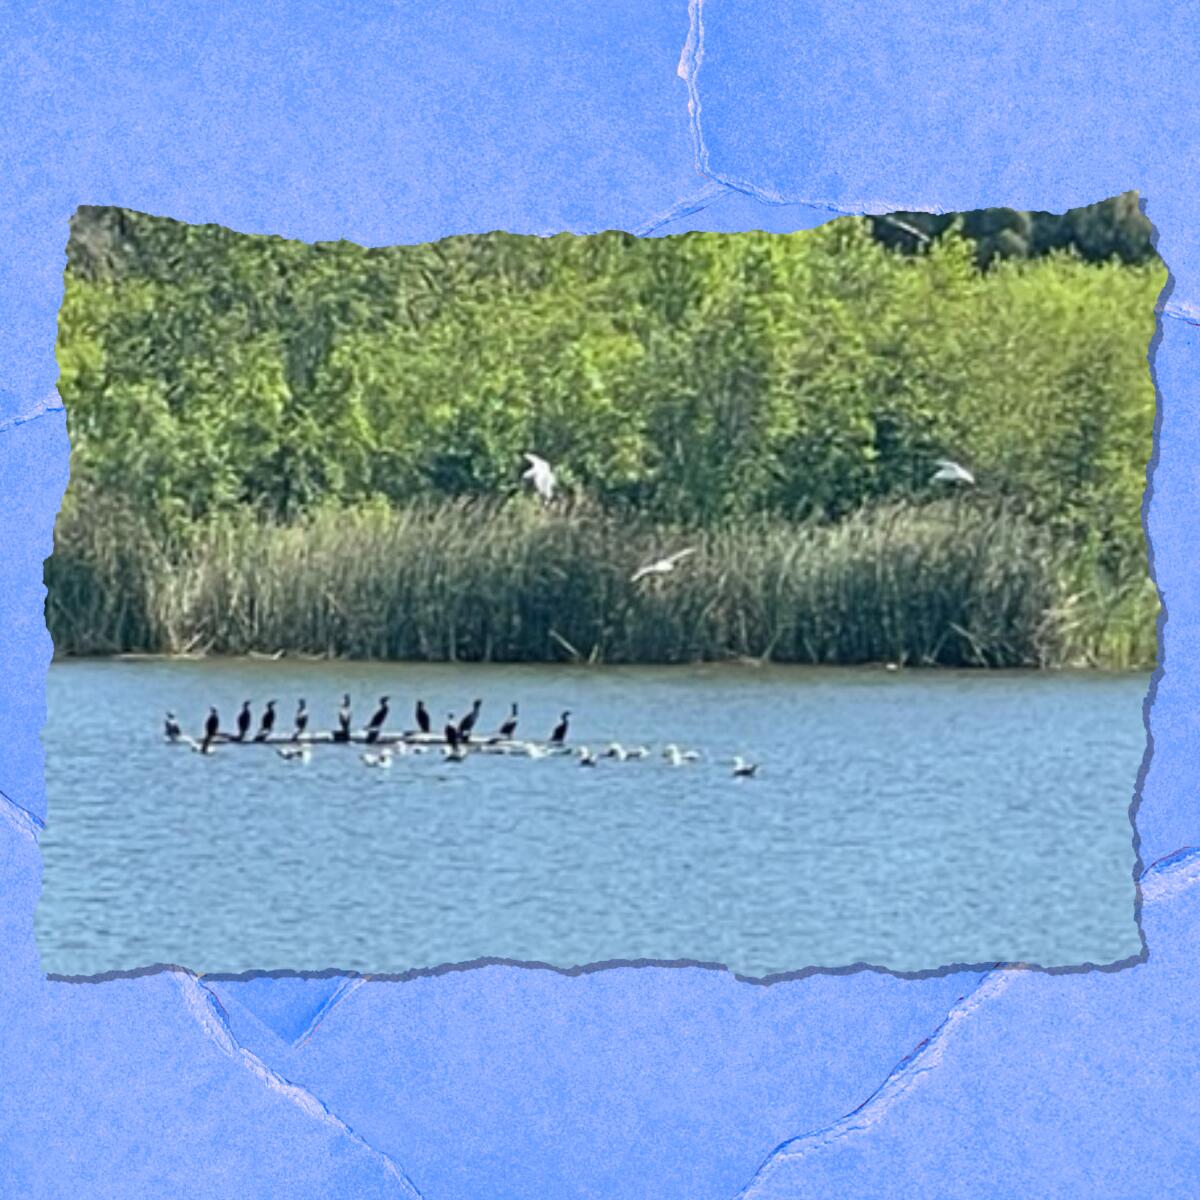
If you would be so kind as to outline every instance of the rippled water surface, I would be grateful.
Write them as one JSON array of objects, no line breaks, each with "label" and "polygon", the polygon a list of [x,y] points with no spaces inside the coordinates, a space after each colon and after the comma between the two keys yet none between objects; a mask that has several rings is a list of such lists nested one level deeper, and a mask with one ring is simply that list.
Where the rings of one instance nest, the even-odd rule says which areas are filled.
[{"label": "rippled water surface", "polygon": [[[1138,953],[1129,807],[1145,743],[1141,707],[1149,679],[1143,675],[924,672],[838,669],[490,667],[226,662],[58,662],[50,669],[45,739],[49,812],[37,936],[45,971],[76,976],[171,962],[209,973],[280,969],[396,973],[488,956],[569,966],[621,958],[722,963],[746,977],[865,962],[906,970],[991,961],[1106,963]],[[422,695],[438,721],[483,696],[480,729],[491,730],[518,699],[524,734],[544,740],[561,708],[574,710],[573,743],[676,744],[702,751],[704,760],[674,769],[660,757],[583,769],[573,760],[477,756],[455,766],[433,754],[399,759],[388,772],[364,767],[357,748],[318,746],[308,766],[282,761],[270,747],[227,747],[208,758],[163,743],[160,716],[170,707],[196,732],[210,702],[230,721],[242,699],[278,698],[284,726],[301,694],[315,711],[313,727],[329,728],[343,688],[355,694],[357,719],[367,717],[381,691],[392,694],[395,726],[412,725],[412,700]],[[762,764],[757,779],[734,780],[727,762],[737,753]]]}]

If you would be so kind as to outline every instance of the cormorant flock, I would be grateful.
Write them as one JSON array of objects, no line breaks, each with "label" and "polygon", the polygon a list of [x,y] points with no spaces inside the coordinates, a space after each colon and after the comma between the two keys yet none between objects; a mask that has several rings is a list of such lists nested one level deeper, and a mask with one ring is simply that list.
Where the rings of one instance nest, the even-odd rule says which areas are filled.
[{"label": "cormorant flock", "polygon": [[[217,744],[271,743],[282,760],[309,763],[315,744],[356,743],[379,749],[366,750],[359,756],[366,767],[389,769],[395,758],[439,749],[447,762],[464,762],[472,750],[528,757],[567,756],[576,758],[581,766],[595,768],[601,760],[636,761],[652,757],[646,746],[627,747],[615,742],[599,753],[584,746],[572,749],[566,745],[570,729],[571,710],[563,710],[544,744],[515,737],[521,714],[515,701],[494,734],[475,734],[484,701],[476,698],[461,719],[449,712],[440,735],[432,731],[432,720],[423,700],[417,699],[414,712],[416,728],[395,733],[385,731],[392,697],[383,695],[368,722],[355,734],[350,694],[343,694],[334,729],[326,733],[309,733],[310,713],[305,699],[299,699],[291,733],[275,734],[277,699],[267,701],[253,739],[249,738],[253,720],[251,700],[243,701],[232,730],[222,730],[218,707],[210,705],[200,741],[184,734],[173,710],[166,713],[164,731],[167,742],[187,745],[200,754],[212,754]],[[670,766],[679,767],[703,759],[699,752],[668,743],[660,755]],[[759,767],[738,757],[732,761],[734,778],[754,778]]]}]

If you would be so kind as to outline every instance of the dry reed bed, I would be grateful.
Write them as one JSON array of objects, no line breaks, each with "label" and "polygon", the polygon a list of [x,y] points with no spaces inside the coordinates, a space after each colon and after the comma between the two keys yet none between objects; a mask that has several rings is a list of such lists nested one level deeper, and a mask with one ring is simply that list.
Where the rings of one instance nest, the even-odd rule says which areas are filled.
[{"label": "dry reed bed", "polygon": [[[185,544],[163,545],[136,517],[95,506],[64,512],[47,572],[49,625],[59,653],[155,652],[287,653],[395,660],[685,662],[747,658],[796,663],[900,662],[952,666],[1142,666],[1154,661],[1157,598],[1146,577],[1106,580],[1078,551],[1011,510],[966,496],[923,506],[892,505],[866,509],[833,525],[754,518],[702,532],[667,528],[581,504],[545,511],[528,501],[450,502],[323,512],[286,527],[243,514],[192,531]],[[641,562],[687,544],[699,552],[672,575],[632,585],[630,575]]]}]

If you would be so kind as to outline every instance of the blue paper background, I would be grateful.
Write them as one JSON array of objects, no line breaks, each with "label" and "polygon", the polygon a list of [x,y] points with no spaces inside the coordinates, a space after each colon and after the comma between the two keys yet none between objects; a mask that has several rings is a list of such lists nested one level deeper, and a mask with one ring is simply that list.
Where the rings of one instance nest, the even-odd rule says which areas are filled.
[{"label": "blue paper background", "polygon": [[[1200,863],[1196,782],[1200,629],[1198,461],[1200,354],[1199,108],[1193,103],[1200,47],[1191,6],[1141,3],[753,2],[528,3],[159,3],[3,5],[0,65],[0,537],[0,1194],[27,1197],[493,1197],[1074,1196],[1193,1195],[1200,1161]],[[1149,719],[1153,748],[1137,812],[1146,960],[1122,971],[959,973],[904,980],[876,972],[816,974],[764,988],[701,969],[615,969],[571,976],[499,965],[394,983],[344,979],[201,981],[178,969],[101,983],[47,982],[40,972],[31,925],[40,883],[43,685],[51,648],[43,625],[41,572],[69,459],[53,356],[68,219],[78,203],[108,203],[246,231],[387,245],[472,230],[555,231],[807,228],[834,213],[998,205],[1059,210],[1140,188],[1173,276],[1152,355],[1162,411],[1147,519],[1165,606],[1161,674]]]}]

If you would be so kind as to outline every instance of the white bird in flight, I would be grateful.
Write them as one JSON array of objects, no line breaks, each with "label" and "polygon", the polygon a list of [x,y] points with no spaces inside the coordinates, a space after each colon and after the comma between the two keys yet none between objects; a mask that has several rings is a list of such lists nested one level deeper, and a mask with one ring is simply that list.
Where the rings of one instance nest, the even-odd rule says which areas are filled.
[{"label": "white bird in flight", "polygon": [[663,575],[671,573],[679,563],[696,552],[696,547],[688,547],[673,554],[656,560],[641,567],[631,576],[631,582],[636,583],[645,577]]},{"label": "white bird in flight", "polygon": [[557,482],[555,474],[549,463],[544,459],[535,454],[527,452],[523,455],[530,465],[522,475],[522,479],[530,480],[538,494],[545,503],[549,503],[553,498]]},{"label": "white bird in flight", "polygon": [[972,485],[976,482],[972,473],[957,463],[946,459],[939,459],[938,464],[939,469],[932,477],[932,482],[943,482]]}]

